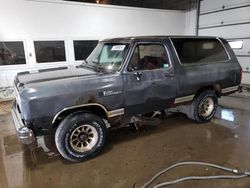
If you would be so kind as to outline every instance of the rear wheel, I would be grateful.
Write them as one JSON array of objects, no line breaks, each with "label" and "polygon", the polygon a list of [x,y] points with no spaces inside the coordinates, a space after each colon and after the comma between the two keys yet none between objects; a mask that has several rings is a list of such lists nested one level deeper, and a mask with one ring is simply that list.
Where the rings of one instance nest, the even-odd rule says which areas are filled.
[{"label": "rear wheel", "polygon": [[217,108],[218,104],[218,100],[217,96],[214,92],[210,90],[206,90],[201,93],[195,98],[190,107],[190,111],[188,115],[189,117],[197,122],[201,122],[200,123],[209,121],[213,118]]},{"label": "rear wheel", "polygon": [[55,137],[55,141],[57,148],[59,152],[65,159],[76,162],[83,161],[90,158],[95,156],[101,151],[103,147],[105,142],[106,130],[105,124],[102,119],[97,116],[93,114],[87,113],[76,113],[71,115],[70,115],[63,120],[60,124],[56,131]]}]

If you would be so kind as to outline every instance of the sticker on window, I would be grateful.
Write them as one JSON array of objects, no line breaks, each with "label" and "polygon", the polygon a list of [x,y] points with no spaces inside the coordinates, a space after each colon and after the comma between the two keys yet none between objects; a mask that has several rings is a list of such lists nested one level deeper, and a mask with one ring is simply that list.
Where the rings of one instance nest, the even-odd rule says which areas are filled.
[{"label": "sticker on window", "polygon": [[112,47],[111,51],[123,51],[124,50],[126,45],[116,45]]},{"label": "sticker on window", "polygon": [[164,64],[164,68],[169,68],[169,64]]}]

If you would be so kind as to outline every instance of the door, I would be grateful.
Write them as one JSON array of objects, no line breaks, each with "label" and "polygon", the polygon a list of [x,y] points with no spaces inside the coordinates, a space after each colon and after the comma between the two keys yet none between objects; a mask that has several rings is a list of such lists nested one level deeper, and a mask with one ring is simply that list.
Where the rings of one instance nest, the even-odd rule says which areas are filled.
[{"label": "door", "polygon": [[142,114],[158,110],[162,110],[170,106],[174,103],[174,99],[176,94],[176,79],[174,73],[174,68],[171,62],[167,48],[161,43],[138,43],[134,45],[134,49],[126,69],[123,74],[124,86],[124,94],[125,114],[132,115],[138,114]]}]

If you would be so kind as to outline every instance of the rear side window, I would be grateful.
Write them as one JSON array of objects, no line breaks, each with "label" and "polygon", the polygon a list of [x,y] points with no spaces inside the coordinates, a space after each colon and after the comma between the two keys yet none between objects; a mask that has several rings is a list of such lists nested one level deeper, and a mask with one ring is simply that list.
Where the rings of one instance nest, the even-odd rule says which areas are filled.
[{"label": "rear side window", "polygon": [[228,55],[220,41],[216,39],[190,39],[176,38],[172,38],[172,41],[182,64],[186,64],[205,63],[214,63],[220,61],[225,61],[229,60],[229,59]]}]

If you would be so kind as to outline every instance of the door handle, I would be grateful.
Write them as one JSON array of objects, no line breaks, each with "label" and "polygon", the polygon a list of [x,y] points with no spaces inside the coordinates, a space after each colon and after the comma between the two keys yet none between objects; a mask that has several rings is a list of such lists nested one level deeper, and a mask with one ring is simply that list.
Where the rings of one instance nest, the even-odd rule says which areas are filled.
[{"label": "door handle", "polygon": [[139,72],[135,72],[134,75],[135,76],[137,81],[140,81],[141,79],[141,74],[143,73]]},{"label": "door handle", "polygon": [[171,69],[167,70],[164,74],[165,77],[174,77],[174,71],[172,67]]}]

